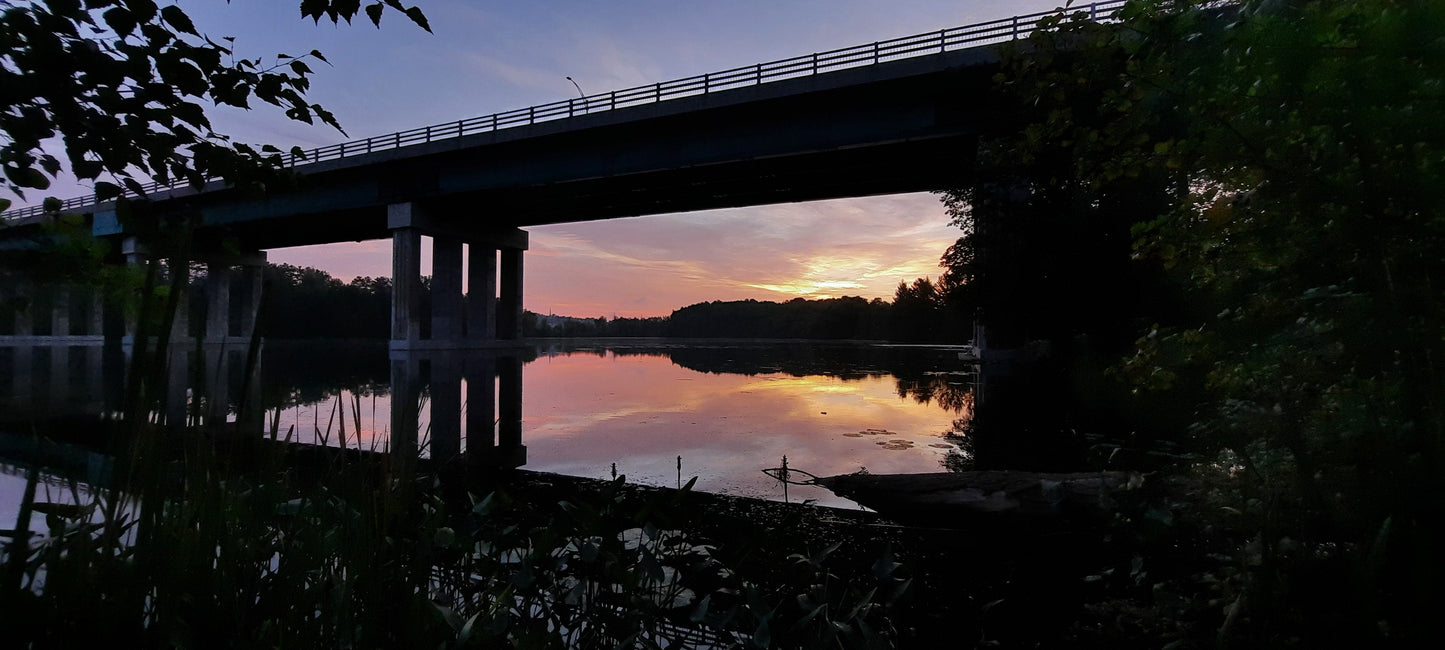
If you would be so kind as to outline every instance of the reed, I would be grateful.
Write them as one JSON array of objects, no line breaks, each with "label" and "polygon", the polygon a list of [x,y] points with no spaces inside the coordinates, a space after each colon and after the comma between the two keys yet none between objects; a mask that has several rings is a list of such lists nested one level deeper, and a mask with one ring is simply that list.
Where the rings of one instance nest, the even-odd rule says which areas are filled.
[{"label": "reed", "polygon": [[[40,507],[33,496],[40,477],[31,471],[25,509],[3,558],[0,635],[7,647],[38,648],[116,645],[131,647],[543,647],[878,647],[891,641],[890,606],[907,587],[892,570],[843,580],[806,549],[773,548],[762,563],[745,554],[731,554],[690,524],[694,479],[683,483],[671,491],[640,491],[622,478],[563,495],[517,491],[503,481],[462,478],[420,457],[428,434],[410,452],[362,453],[359,396],[350,401],[355,451],[346,442],[346,403],[339,395],[323,429],[315,412],[311,426],[321,446],[295,445],[296,425],[281,431],[281,411],[233,426],[207,419],[210,408],[187,413],[184,426],[158,417],[168,345],[146,351],[142,344],[115,453],[117,481],[83,494],[72,488],[76,508]],[[142,309],[162,313],[162,342],[178,298],[155,293]],[[32,511],[46,510],[42,534],[30,535]],[[258,413],[255,393],[243,393],[241,411]],[[336,425],[340,448],[327,446]]]}]

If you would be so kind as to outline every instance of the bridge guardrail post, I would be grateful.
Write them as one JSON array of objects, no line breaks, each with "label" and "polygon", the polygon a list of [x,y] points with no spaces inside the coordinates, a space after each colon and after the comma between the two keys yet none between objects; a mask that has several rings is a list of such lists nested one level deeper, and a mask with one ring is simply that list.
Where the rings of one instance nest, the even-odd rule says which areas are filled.
[{"label": "bridge guardrail post", "polygon": [[1012,38],[1017,39],[1019,35],[1018,22],[1018,17],[1016,16],[1012,18]]}]

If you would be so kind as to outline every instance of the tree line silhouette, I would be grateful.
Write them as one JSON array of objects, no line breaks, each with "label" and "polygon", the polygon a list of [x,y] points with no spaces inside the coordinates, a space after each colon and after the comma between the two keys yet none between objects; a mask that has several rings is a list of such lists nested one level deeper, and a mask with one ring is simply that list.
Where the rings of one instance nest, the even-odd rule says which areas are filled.
[{"label": "tree line silhouette", "polygon": [[[971,312],[959,301],[967,296],[941,279],[920,278],[911,283],[900,282],[892,301],[851,296],[813,300],[797,298],[784,302],[751,300],[702,302],[678,309],[664,317],[602,317],[590,318],[524,313],[523,336],[534,337],[631,337],[873,340],[962,343],[972,336]],[[360,276],[346,283],[319,269],[282,264],[269,264],[264,272],[265,292],[260,324],[264,336],[280,339],[385,339],[390,337],[391,279]],[[428,328],[430,278],[423,276],[423,334]]]}]

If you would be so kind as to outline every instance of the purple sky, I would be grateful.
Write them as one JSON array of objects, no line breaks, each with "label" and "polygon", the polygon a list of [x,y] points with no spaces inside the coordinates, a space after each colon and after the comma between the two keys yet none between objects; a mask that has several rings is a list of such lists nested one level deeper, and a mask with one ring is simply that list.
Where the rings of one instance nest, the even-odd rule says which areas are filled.
[{"label": "purple sky", "polygon": [[[211,37],[234,36],[238,55],[250,58],[321,50],[332,65],[317,65],[309,98],[335,112],[348,134],[288,121],[276,110],[216,110],[211,114],[217,130],[246,142],[311,147],[558,100],[577,94],[568,75],[590,94],[1047,9],[1062,4],[1056,0],[884,0],[731,0],[723,2],[649,0],[605,2],[567,1],[410,0],[424,9],[435,33],[429,35],[390,11],[377,31],[362,16],[350,27],[300,20],[296,0],[208,0],[182,3],[200,28]],[[935,196],[916,194],[699,212],[533,228],[526,264],[525,305],[530,310],[580,316],[656,316],[698,301],[753,298],[765,300],[852,295],[889,298],[898,282],[938,273],[937,259],[956,236]],[[344,279],[390,274],[390,249],[386,241],[269,251],[271,261],[318,267]],[[72,183],[58,183],[51,193],[64,197],[88,192]]]}]

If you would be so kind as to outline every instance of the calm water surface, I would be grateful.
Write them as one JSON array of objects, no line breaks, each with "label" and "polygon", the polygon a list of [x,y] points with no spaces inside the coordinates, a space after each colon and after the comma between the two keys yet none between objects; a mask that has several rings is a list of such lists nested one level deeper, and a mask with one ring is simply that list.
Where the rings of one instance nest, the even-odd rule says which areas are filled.
[{"label": "calm water surface", "polygon": [[[651,340],[540,341],[522,352],[520,424],[528,469],[604,479],[616,472],[635,482],[669,487],[681,482],[696,476],[698,490],[769,499],[785,499],[783,487],[760,470],[782,464],[822,476],[864,470],[875,473],[941,471],[941,461],[954,447],[941,437],[971,415],[973,369],[958,359],[957,348],[852,344],[763,343],[681,343]],[[383,450],[391,444],[392,370],[397,359],[382,345],[267,342],[262,364],[267,427],[302,441],[336,445],[343,436],[348,447]],[[499,387],[453,380],[450,399],[441,365],[472,353],[449,353],[420,362],[419,436],[426,454],[436,421],[459,423],[465,449],[467,393],[487,389],[495,400]],[[820,488],[791,486],[785,498],[846,507],[854,505]],[[0,522],[17,498],[23,481],[12,474],[0,476]],[[497,405],[493,418],[510,411]]]}]

